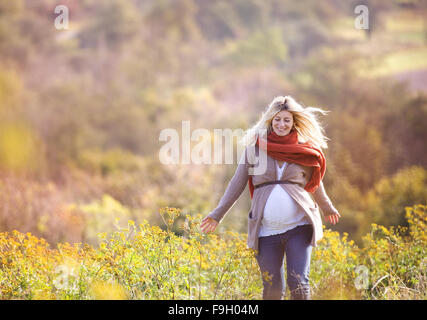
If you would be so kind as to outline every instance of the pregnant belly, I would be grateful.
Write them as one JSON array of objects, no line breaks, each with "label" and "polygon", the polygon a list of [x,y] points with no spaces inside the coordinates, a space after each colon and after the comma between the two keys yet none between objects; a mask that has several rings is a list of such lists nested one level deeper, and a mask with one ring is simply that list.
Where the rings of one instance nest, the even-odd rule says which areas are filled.
[{"label": "pregnant belly", "polygon": [[304,215],[303,210],[289,194],[280,186],[276,185],[273,189],[265,205],[263,219],[262,223],[267,227],[272,228],[281,228],[286,225],[294,223],[300,220]]}]

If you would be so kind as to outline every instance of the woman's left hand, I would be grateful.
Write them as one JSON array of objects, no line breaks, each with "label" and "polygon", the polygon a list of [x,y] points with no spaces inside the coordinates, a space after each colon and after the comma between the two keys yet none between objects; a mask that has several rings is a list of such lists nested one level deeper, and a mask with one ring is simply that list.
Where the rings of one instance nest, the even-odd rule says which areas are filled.
[{"label": "woman's left hand", "polygon": [[332,223],[334,225],[339,222],[339,218],[341,217],[339,213],[337,212],[334,214],[333,214],[326,216],[326,217],[330,223]]}]

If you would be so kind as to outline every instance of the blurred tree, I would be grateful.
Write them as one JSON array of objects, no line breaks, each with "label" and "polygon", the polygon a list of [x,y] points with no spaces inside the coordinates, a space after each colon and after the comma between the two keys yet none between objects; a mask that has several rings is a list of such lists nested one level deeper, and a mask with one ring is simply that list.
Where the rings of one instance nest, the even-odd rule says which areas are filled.
[{"label": "blurred tree", "polygon": [[43,143],[40,139],[27,120],[25,116],[23,105],[25,95],[21,78],[15,71],[4,69],[0,71],[0,169],[7,171],[25,173],[33,173],[39,170],[42,171],[44,152]]},{"label": "blurred tree", "polygon": [[9,61],[13,61],[14,65],[24,67],[29,63],[29,59],[35,56],[49,53],[51,56],[56,47],[54,36],[57,35],[54,25],[54,6],[51,5],[56,1],[48,0],[39,1],[35,2],[30,0],[18,0],[14,1],[0,0],[0,52],[3,62]]},{"label": "blurred tree", "polygon": [[106,0],[108,1],[98,2],[93,6],[97,13],[92,16],[93,19],[86,25],[82,29],[79,34],[80,44],[81,48],[94,48],[103,45],[111,49],[118,49],[138,33],[141,25],[141,17],[131,1],[122,1]]},{"label": "blurred tree", "polygon": [[287,57],[287,48],[283,40],[282,31],[278,28],[272,28],[270,29],[257,31],[252,34],[246,39],[234,41],[229,41],[225,46],[224,50],[227,62],[236,67],[241,66],[245,67],[249,66],[258,66],[262,67],[273,66],[279,66],[283,65]]},{"label": "blurred tree", "polygon": [[227,39],[233,39],[248,36],[248,34],[264,28],[269,25],[270,5],[270,1],[250,0],[224,1],[223,0],[204,0],[197,1],[199,9],[197,13],[197,20],[203,34],[207,39],[221,42]]},{"label": "blurred tree", "polygon": [[379,179],[383,176],[387,168],[388,150],[384,144],[381,134],[375,126],[367,126],[363,116],[356,118],[343,112],[335,112],[330,116],[328,129],[329,137],[333,140],[330,155],[330,159],[334,164],[336,173],[338,177],[343,176],[347,178],[349,182],[358,188],[363,192],[367,191]]},{"label": "blurred tree", "polygon": [[[311,52],[303,61],[296,71],[288,73],[289,78],[295,83],[296,89],[302,95],[307,96],[309,101],[314,101],[316,105],[327,105],[330,110],[347,109],[357,97],[358,91],[360,88],[360,83],[354,69],[352,62],[356,59],[361,57],[361,54],[347,48],[336,48],[323,46],[317,50]],[[357,111],[360,112],[360,107]]]},{"label": "blurred tree", "polygon": [[201,34],[196,22],[195,17],[197,10],[197,6],[194,0],[173,1],[167,0],[155,1],[150,11],[145,14],[144,18],[147,29],[148,27],[153,38],[167,40],[170,49],[172,48],[180,42],[189,42],[200,39]]},{"label": "blurred tree", "polygon": [[38,138],[28,125],[22,122],[16,123],[0,123],[0,169],[10,172],[29,173],[37,172],[42,169],[44,153],[43,144]]},{"label": "blurred tree", "polygon": [[24,62],[27,56],[28,52],[27,53],[28,48],[20,35],[20,31],[19,22],[23,14],[23,0],[12,1],[4,0],[0,0],[0,55],[4,63],[6,59],[14,58],[18,61]]},{"label": "blurred tree", "polygon": [[23,90],[23,85],[21,77],[13,70],[4,67],[0,69],[0,119],[2,120],[15,118],[20,113],[21,109]]},{"label": "blurred tree", "polygon": [[51,165],[49,169],[54,172],[69,161],[72,161],[77,158],[79,149],[83,148],[86,143],[90,145],[92,141],[88,138],[88,133],[91,129],[88,123],[88,115],[94,108],[86,107],[91,105],[88,100],[88,97],[82,92],[80,84],[73,82],[52,87],[39,93],[42,104],[35,104],[36,108],[31,108],[32,122],[47,145],[47,154],[48,160]]},{"label": "blurred tree", "polygon": [[394,112],[389,114],[384,117],[384,126],[383,130],[389,146],[390,152],[390,169],[393,173],[399,168],[406,166],[419,165],[427,167],[427,150],[426,146],[427,136],[427,128],[426,124],[427,114],[427,96],[423,94],[419,94],[409,99],[401,99],[402,101],[400,108]]},{"label": "blurred tree", "polygon": [[391,177],[385,177],[379,180],[372,189],[366,195],[363,199],[363,202],[366,207],[367,218],[371,221],[386,226],[408,225],[405,219],[405,207],[415,204],[427,204],[427,172],[425,168],[414,166],[399,170],[396,174]]}]

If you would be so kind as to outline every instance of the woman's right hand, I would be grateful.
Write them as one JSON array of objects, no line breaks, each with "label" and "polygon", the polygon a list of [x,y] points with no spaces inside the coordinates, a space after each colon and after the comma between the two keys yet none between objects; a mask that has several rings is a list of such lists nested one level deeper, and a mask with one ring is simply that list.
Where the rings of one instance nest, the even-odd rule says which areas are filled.
[{"label": "woman's right hand", "polygon": [[208,217],[205,217],[202,221],[200,226],[203,232],[207,233],[209,232],[213,232],[216,228],[218,224],[218,222],[212,218]]}]

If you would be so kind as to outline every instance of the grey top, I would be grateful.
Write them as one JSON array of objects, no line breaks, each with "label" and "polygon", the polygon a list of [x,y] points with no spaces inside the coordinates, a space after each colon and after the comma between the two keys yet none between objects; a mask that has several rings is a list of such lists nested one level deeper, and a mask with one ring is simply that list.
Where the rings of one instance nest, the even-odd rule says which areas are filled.
[{"label": "grey top", "polygon": [[[312,245],[316,247],[317,241],[322,238],[323,234],[322,222],[319,207],[322,211],[324,215],[330,215],[338,212],[327,195],[322,181],[316,190],[311,195],[304,188],[311,176],[312,168],[303,166],[293,163],[289,163],[282,174],[281,180],[293,182],[292,184],[280,184],[279,186],[285,189],[289,194],[304,210],[310,220],[314,230],[312,240]],[[248,152],[248,147],[244,151],[234,174],[217,206],[208,216],[219,222],[220,222],[241,195],[248,183],[250,169],[253,163],[259,166],[260,153],[265,152],[256,146],[256,152],[259,156],[257,159],[253,152]],[[265,205],[268,198],[275,185],[268,185],[254,190],[253,197],[251,204],[251,209],[248,216],[248,247],[253,249],[258,250],[258,239],[261,222]],[[266,182],[276,180],[276,165],[275,160],[264,153],[263,155],[267,160],[266,171],[262,174],[252,175],[252,181],[254,186]]]}]

